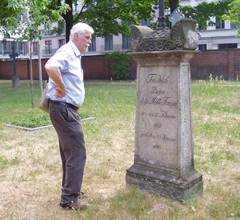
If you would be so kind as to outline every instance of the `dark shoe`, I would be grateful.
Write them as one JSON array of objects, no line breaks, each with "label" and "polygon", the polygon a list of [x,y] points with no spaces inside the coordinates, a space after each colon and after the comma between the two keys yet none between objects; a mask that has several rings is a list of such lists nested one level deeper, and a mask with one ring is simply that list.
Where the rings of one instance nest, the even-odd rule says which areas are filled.
[{"label": "dark shoe", "polygon": [[80,192],[79,197],[80,198],[90,197],[88,196],[90,195],[84,192]]},{"label": "dark shoe", "polygon": [[88,206],[89,208],[89,204],[85,204],[79,200],[76,201],[78,202],[73,203],[73,202],[66,204],[62,204],[64,203],[60,202],[60,206],[63,208],[66,208],[74,210],[83,210],[87,208]]}]

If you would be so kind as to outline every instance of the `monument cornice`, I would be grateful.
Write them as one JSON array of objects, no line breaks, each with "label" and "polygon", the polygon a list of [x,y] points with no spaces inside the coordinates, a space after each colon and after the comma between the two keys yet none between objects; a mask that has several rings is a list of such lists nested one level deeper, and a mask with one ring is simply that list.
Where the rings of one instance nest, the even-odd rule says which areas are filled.
[{"label": "monument cornice", "polygon": [[191,50],[171,50],[167,51],[156,51],[138,52],[131,52],[127,54],[137,62],[145,63],[150,61],[151,60],[157,59],[159,62],[159,59],[165,60],[167,59],[171,60],[171,59],[176,61],[177,60],[186,60],[186,61],[190,60],[196,56],[201,51]]}]

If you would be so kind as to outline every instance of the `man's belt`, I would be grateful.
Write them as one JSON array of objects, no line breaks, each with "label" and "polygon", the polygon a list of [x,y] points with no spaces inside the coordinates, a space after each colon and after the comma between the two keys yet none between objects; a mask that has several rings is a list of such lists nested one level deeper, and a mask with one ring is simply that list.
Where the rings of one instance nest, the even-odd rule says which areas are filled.
[{"label": "man's belt", "polygon": [[50,100],[50,103],[56,105],[60,105],[64,106],[69,107],[77,111],[78,111],[79,108],[71,104],[60,101],[52,100]]}]

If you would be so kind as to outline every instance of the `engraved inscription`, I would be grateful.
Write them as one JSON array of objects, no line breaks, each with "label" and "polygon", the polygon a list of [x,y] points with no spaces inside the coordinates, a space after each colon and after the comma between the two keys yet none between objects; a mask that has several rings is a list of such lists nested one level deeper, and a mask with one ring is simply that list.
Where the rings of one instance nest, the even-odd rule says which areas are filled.
[{"label": "engraved inscription", "polygon": [[161,149],[161,145],[153,145],[153,148],[157,149]]},{"label": "engraved inscription", "polygon": [[177,106],[178,102],[173,102],[169,101],[170,97],[164,97],[162,98],[158,96],[159,97],[154,97],[150,103],[148,104],[159,105],[166,106],[170,107],[170,108],[174,106],[175,107]]},{"label": "engraved inscription", "polygon": [[165,141],[171,141],[175,142],[176,140],[175,138],[171,138],[169,137],[165,134],[159,135],[160,134],[156,135],[152,133],[148,133],[142,132],[141,134],[140,132],[140,137],[145,137],[149,138],[162,140]]},{"label": "engraved inscription", "polygon": [[149,104],[150,106],[150,104],[154,105],[158,105],[167,106],[171,108],[172,107],[177,107],[178,103],[179,102],[173,102],[169,100],[171,98],[169,97],[164,97],[162,98],[159,96],[152,98],[152,100],[148,100],[148,99],[144,97],[140,100],[140,104],[145,104],[145,105]]},{"label": "engraved inscription", "polygon": [[161,123],[157,123],[159,122],[155,123],[154,124],[155,129],[156,128],[160,128],[162,126]]},{"label": "engraved inscription", "polygon": [[152,88],[152,89],[150,93],[153,94],[164,94],[165,92],[166,91],[157,90],[159,89],[155,86],[153,87]]},{"label": "engraved inscription", "polygon": [[[163,73],[164,74],[147,74],[143,80],[144,84],[144,90],[146,93],[141,93],[141,96],[139,98],[139,104],[142,105],[141,110],[139,115],[142,119],[141,129],[139,132],[139,137],[143,142],[147,142],[149,147],[160,153],[159,157],[156,157],[157,160],[161,158],[161,162],[164,162],[164,158],[169,156],[166,152],[171,150],[173,145],[175,147],[177,138],[174,132],[175,126],[175,120],[177,119],[176,110],[179,104],[176,98],[175,94],[176,88],[170,88],[168,84],[170,84],[174,78],[172,75],[167,74]],[[168,120],[172,121],[168,124]],[[149,121],[144,119],[149,118]],[[153,156],[155,157],[157,154]]]},{"label": "engraved inscription", "polygon": [[147,111],[143,112],[141,112],[141,116],[152,117],[156,117],[170,119],[174,119],[177,117],[173,115],[171,115],[167,112],[169,111],[165,111],[163,110],[159,113],[151,113]]},{"label": "engraved inscription", "polygon": [[164,83],[162,84],[167,83],[168,83],[168,81],[170,78],[170,76],[165,77],[165,78],[160,75],[156,74],[149,74],[146,79],[145,82],[148,83],[159,83],[157,84]]}]

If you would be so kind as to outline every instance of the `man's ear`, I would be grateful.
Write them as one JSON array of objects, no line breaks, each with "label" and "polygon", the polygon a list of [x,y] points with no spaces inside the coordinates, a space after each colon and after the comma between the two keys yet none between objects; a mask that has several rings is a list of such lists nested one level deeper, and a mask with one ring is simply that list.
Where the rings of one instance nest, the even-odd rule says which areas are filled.
[{"label": "man's ear", "polygon": [[74,37],[77,41],[78,37],[80,37],[78,33],[76,33],[75,32]]}]

